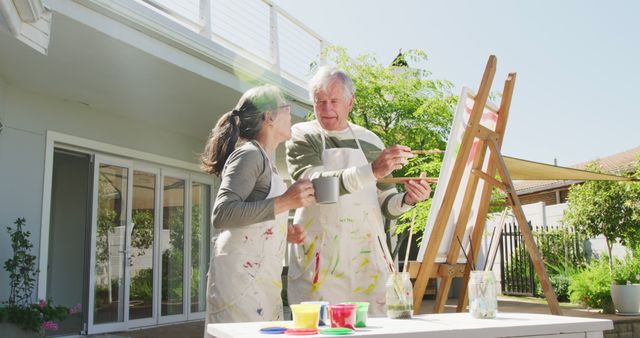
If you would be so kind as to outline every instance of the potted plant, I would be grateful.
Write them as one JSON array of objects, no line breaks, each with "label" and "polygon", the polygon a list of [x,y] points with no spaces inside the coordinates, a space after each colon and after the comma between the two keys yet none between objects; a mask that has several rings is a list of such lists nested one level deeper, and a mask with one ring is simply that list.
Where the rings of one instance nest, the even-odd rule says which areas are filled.
[{"label": "potted plant", "polygon": [[29,239],[30,232],[24,230],[25,218],[19,218],[14,222],[15,228],[7,227],[10,235],[13,256],[4,262],[4,268],[9,274],[10,295],[8,300],[3,302],[0,308],[0,331],[4,336],[15,337],[43,337],[46,330],[58,330],[57,321],[63,320],[68,316],[79,312],[79,304],[70,309],[63,306],[54,306],[51,300],[40,300],[36,303],[33,302],[32,295],[38,271],[35,266],[37,258],[30,253],[33,246]]},{"label": "potted plant", "polygon": [[618,261],[612,275],[611,296],[618,314],[623,315],[635,315],[640,314],[640,259],[638,259],[638,249],[636,249],[634,255],[628,254],[624,260]]}]

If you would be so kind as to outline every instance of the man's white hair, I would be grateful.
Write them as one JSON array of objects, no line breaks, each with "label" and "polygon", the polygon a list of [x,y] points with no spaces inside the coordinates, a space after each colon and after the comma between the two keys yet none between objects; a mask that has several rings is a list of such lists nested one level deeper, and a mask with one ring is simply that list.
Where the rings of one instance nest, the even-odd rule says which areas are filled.
[{"label": "man's white hair", "polygon": [[355,93],[355,88],[352,80],[345,71],[333,65],[324,65],[319,68],[309,83],[308,88],[310,99],[315,103],[315,94],[319,91],[326,91],[330,83],[331,83],[335,80],[340,80],[343,85],[344,90],[345,100],[349,100]]}]

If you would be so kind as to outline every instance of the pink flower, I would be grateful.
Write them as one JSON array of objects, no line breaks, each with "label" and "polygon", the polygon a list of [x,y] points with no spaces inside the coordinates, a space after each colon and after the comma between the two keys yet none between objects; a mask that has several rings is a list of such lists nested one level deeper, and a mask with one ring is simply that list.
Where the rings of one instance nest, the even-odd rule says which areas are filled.
[{"label": "pink flower", "polygon": [[42,328],[45,330],[54,330],[52,331],[58,330],[58,324],[52,321],[46,321],[42,323]]},{"label": "pink flower", "polygon": [[46,307],[47,303],[44,299],[40,299],[38,304],[40,308],[40,309],[44,309]]},{"label": "pink flower", "polygon": [[69,309],[69,315],[73,315],[80,312],[81,308],[81,304],[79,303],[76,304],[76,305]]}]

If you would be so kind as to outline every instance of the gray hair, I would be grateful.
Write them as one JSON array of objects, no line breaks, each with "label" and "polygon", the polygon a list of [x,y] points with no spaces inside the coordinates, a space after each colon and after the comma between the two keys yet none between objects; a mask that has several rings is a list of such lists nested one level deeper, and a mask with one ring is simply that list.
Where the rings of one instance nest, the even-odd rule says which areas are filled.
[{"label": "gray hair", "polygon": [[333,65],[325,65],[320,67],[310,81],[308,87],[309,95],[311,100],[315,102],[315,93],[321,90],[326,90],[330,83],[335,80],[340,80],[343,85],[343,90],[346,100],[350,99],[355,94],[355,87],[351,78],[345,71]]}]

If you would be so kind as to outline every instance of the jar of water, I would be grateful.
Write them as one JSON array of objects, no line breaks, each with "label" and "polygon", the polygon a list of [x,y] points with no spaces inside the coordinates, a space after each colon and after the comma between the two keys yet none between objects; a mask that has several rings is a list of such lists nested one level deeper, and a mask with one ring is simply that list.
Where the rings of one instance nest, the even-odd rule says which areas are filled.
[{"label": "jar of water", "polygon": [[386,284],[386,295],[387,317],[393,319],[408,319],[412,318],[413,312],[413,296],[412,285],[409,273],[407,272],[394,272],[389,275]]},{"label": "jar of water", "polygon": [[492,271],[471,271],[468,284],[469,310],[472,317],[475,318],[491,319],[496,317],[497,309],[497,298],[495,277]]}]

